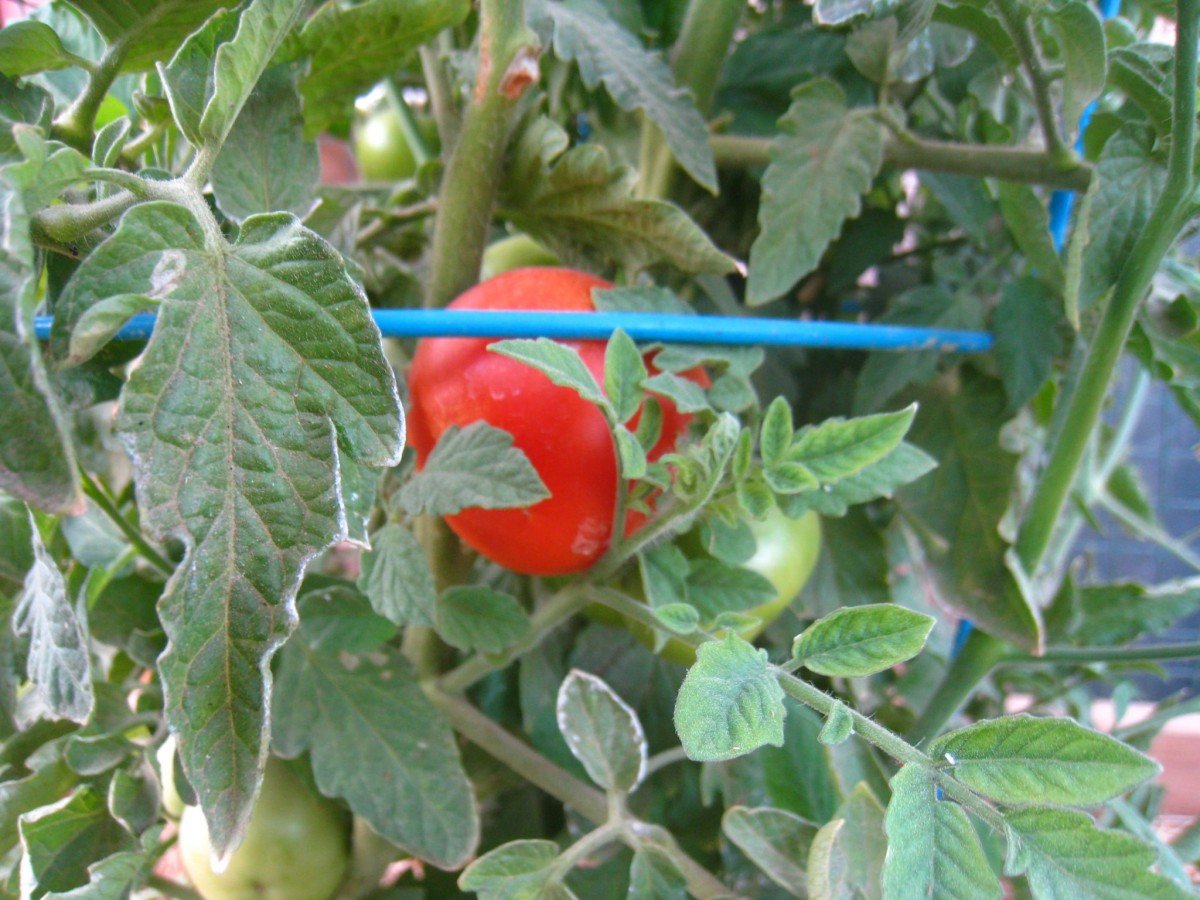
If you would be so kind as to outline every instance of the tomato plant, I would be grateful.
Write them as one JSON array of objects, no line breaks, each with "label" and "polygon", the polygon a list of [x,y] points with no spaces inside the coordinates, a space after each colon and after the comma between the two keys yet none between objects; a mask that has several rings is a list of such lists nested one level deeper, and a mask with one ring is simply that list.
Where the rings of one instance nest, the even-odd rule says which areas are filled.
[{"label": "tomato plant", "polygon": [[[897,0],[52,0],[0,8],[0,471],[0,895],[27,897],[236,895],[663,897],[1175,897],[1194,893],[1200,823],[1164,828],[1163,812],[1187,805],[1154,740],[1191,711],[1200,647],[1171,631],[1200,609],[1198,533],[1179,518],[1194,460],[1143,472],[1147,431],[1189,447],[1200,419],[1200,194],[1195,151],[1200,0]],[[1087,550],[1098,532],[1161,555],[1158,569]],[[355,150],[364,178],[335,184],[330,155]],[[1138,427],[1149,401],[1187,427]]]},{"label": "tomato plant", "polygon": [[268,761],[260,794],[242,844],[221,870],[214,868],[212,846],[203,814],[198,807],[186,807],[180,820],[179,843],[186,872],[205,900],[221,900],[253,896],[284,900],[289,897],[327,900],[334,895],[345,874],[349,853],[349,830],[347,818],[336,805],[316,794],[280,760]]}]

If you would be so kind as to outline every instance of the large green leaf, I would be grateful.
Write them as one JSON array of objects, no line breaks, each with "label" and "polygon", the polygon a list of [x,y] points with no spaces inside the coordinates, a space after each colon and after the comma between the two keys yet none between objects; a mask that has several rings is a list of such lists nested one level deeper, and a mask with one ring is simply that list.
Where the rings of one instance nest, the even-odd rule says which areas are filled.
[{"label": "large green leaf", "polygon": [[1144,755],[1109,736],[1087,729],[1068,719],[1040,718],[1021,715],[982,721],[940,737],[929,747],[930,754],[944,758],[958,780],[985,797],[1007,804],[1043,803],[1082,806],[1099,804],[1130,789],[1157,773],[1161,767]]},{"label": "large green leaf", "polygon": [[366,465],[392,465],[399,461],[404,426],[394,381],[360,287],[348,275],[338,252],[286,214],[248,218],[234,246],[208,234],[185,207],[151,202],[131,209],[115,233],[85,261],[66,288],[60,310],[65,324],[99,299],[114,293],[156,293],[164,298],[154,334],[123,394],[118,426],[135,464],[142,525],[157,538],[177,537],[188,551],[160,604],[161,618],[172,643],[161,662],[171,725],[180,734],[182,759],[203,806],[219,854],[235,847],[246,824],[264,756],[270,657],[295,625],[293,598],[307,562],[329,544],[351,537],[345,481],[339,477],[343,455]]},{"label": "large green leaf", "polygon": [[22,897],[39,897],[48,892],[64,892],[87,884],[89,864],[115,853],[132,849],[135,839],[108,814],[103,796],[90,787],[82,787],[59,803],[27,812],[20,820],[21,843],[24,854],[21,877]]},{"label": "large green leaf", "polygon": [[10,24],[0,30],[0,73],[14,78],[39,72],[67,67],[73,64],[73,60],[54,30],[45,23],[27,20]]},{"label": "large green leaf", "polygon": [[883,889],[889,900],[920,900],[926,898],[965,900],[1001,897],[1001,887],[984,854],[977,834],[963,809],[952,801],[939,799],[936,786],[929,773],[917,765],[904,765],[891,781],[892,797],[887,808],[885,823],[888,840],[888,852],[883,871]]},{"label": "large green leaf", "polygon": [[67,0],[87,17],[110,45],[119,40],[125,44],[122,66],[123,70],[140,70],[152,67],[155,61],[167,59],[190,33],[197,29],[209,16],[220,8],[235,6],[240,0]]},{"label": "large green leaf", "polygon": [[769,807],[753,808],[734,806],[726,810],[722,818],[722,829],[729,839],[775,882],[794,895],[802,896],[806,893],[807,880],[804,868],[812,841],[818,831],[817,826],[788,811]]},{"label": "large green leaf", "polygon": [[570,0],[564,3],[539,0],[533,4],[535,24],[547,20],[552,26],[554,52],[559,58],[576,62],[585,85],[592,89],[602,83],[619,106],[630,111],[641,110],[662,132],[668,146],[680,165],[693,179],[713,193],[717,191],[716,167],[708,142],[708,127],[687,91],[676,87],[669,67],[660,56],[646,49],[641,42],[612,19],[603,7],[589,0]]},{"label": "large green leaf", "polygon": [[930,617],[893,604],[878,604],[843,608],[818,620],[795,639],[792,655],[807,668],[824,675],[849,677],[870,675],[887,669],[911,658],[921,651],[935,621]]},{"label": "large green leaf", "polygon": [[860,213],[861,199],[881,167],[883,159],[884,128],[869,109],[848,109],[842,88],[830,80],[816,80],[797,88],[787,114],[780,121],[780,134],[771,146],[771,161],[763,177],[763,196],[759,218],[761,232],[751,250],[747,303],[760,305],[781,295],[817,266],[826,248],[841,231],[844,221]]},{"label": "large green leaf", "polygon": [[1196,577],[1149,587],[1133,582],[1078,587],[1075,599],[1076,617],[1070,628],[1071,643],[1087,645],[1116,646],[1130,642],[1144,635],[1165,632],[1175,621],[1200,608],[1200,579]]},{"label": "large green leaf", "polygon": [[283,651],[273,707],[272,737],[280,752],[290,757],[309,751],[317,784],[323,793],[341,798],[381,836],[442,868],[458,867],[475,852],[480,827],[470,784],[465,775],[450,725],[424,694],[408,663],[394,647],[368,647],[359,643],[359,629],[352,624],[322,628],[318,644],[309,630],[306,604],[304,624]]},{"label": "large green leaf", "polygon": [[443,29],[459,24],[471,9],[468,0],[371,0],[355,5],[327,3],[307,22],[301,35],[302,48],[312,57],[309,69],[300,87],[304,102],[305,136],[311,138],[338,121],[354,98],[397,69],[404,56]]}]

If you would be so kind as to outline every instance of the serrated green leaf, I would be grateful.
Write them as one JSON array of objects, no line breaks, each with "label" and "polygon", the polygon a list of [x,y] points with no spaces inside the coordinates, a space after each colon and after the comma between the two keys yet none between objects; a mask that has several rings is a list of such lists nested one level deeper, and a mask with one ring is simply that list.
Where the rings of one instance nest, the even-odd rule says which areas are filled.
[{"label": "serrated green leaf", "polygon": [[688,757],[697,761],[719,761],[742,756],[764,745],[781,746],[783,742],[784,694],[771,669],[765,650],[758,650],[735,634],[728,634],[723,641],[708,641],[698,649],[696,662],[689,671],[677,697],[674,715],[675,726]]},{"label": "serrated green leaf", "polygon": [[883,164],[884,127],[869,110],[849,110],[843,90],[832,81],[816,80],[794,90],[791,107],[779,123],[780,133],[771,146],[771,161],[763,177],[763,196],[759,217],[760,233],[751,250],[747,302],[752,305],[763,304],[781,295],[817,266],[826,248],[841,231],[844,221],[860,213],[861,199]]},{"label": "serrated green leaf", "polygon": [[899,446],[910,427],[916,413],[916,406],[912,405],[902,410],[847,420],[835,419],[802,430],[787,453],[787,460],[803,465],[823,482],[833,482],[852,475],[887,456]]},{"label": "serrated green leaf", "polygon": [[424,514],[439,516],[450,515],[467,508],[500,509],[530,506],[551,495],[524,453],[514,446],[512,435],[481,420],[462,429],[452,425],[442,434],[421,471],[414,474],[401,490],[398,500],[401,507],[411,515]]},{"label": "serrated green leaf", "polygon": [[38,897],[51,892],[65,892],[87,884],[89,864],[118,852],[132,850],[134,843],[133,837],[108,815],[103,797],[89,787],[83,787],[54,805],[30,811],[21,816],[19,827],[24,858],[21,869],[21,892],[24,897]]},{"label": "serrated green leaf", "polygon": [[938,799],[936,785],[927,772],[912,764],[903,766],[891,780],[892,796],[887,808],[885,826],[889,845],[883,871],[883,891],[888,900],[920,900],[931,897],[964,900],[999,898],[1002,894],[1000,883],[984,855],[978,836],[963,809],[953,802]]},{"label": "serrated green leaf", "polygon": [[666,627],[678,634],[690,634],[696,631],[700,622],[700,615],[696,609],[689,604],[681,602],[674,602],[658,606],[653,609],[654,616]]},{"label": "serrated green leaf", "polygon": [[622,477],[629,479],[639,479],[645,477],[647,470],[647,461],[646,450],[637,437],[623,425],[617,425],[613,431]]},{"label": "serrated green leaf", "polygon": [[786,810],[765,807],[755,808],[732,806],[722,816],[722,829],[727,837],[753,862],[778,885],[796,896],[805,896],[807,892],[805,865],[812,842],[818,830],[817,826]]},{"label": "serrated green leaf", "polygon": [[1165,631],[1176,621],[1200,607],[1200,578],[1190,578],[1149,587],[1132,582],[1079,587],[1077,601],[1078,619],[1071,631],[1072,643],[1088,645],[1116,646],[1128,643],[1145,634],[1153,634]]},{"label": "serrated green leaf", "polygon": [[160,662],[172,728],[180,734],[182,758],[205,812],[218,854],[235,846],[248,819],[265,747],[270,657],[294,626],[293,599],[307,561],[331,543],[350,536],[349,503],[339,471],[342,454],[367,466],[398,463],[404,427],[393,378],[360,286],[349,278],[339,253],[288,215],[257,216],[247,220],[235,245],[215,242],[182,206],[158,202],[137,206],[123,217],[117,231],[88,257],[66,287],[59,310],[67,324],[117,285],[124,292],[150,292],[156,272],[173,271],[150,343],[124,390],[117,425],[134,459],[142,526],[156,538],[178,537],[187,549],[178,577],[172,580],[159,608],[172,645]]},{"label": "serrated green leaf", "polygon": [[1097,98],[1105,86],[1106,74],[1106,45],[1103,25],[1096,10],[1089,4],[1080,0],[1072,0],[1050,7],[1046,20],[1054,32],[1064,64],[1062,118],[1068,128],[1067,140],[1073,140],[1081,116],[1087,105]]},{"label": "serrated green leaf", "polygon": [[1131,45],[1114,49],[1108,56],[1108,82],[1143,110],[1158,135],[1164,137],[1170,134],[1172,117],[1171,86],[1172,52],[1170,46],[1148,41],[1141,41]]},{"label": "serrated green leaf", "polygon": [[510,165],[497,213],[553,251],[565,263],[582,266],[614,262],[634,271],[664,261],[686,272],[724,274],[735,269],[734,260],[721,251],[682,209],[668,202],[635,197],[636,174],[626,166],[614,166],[604,148],[596,144],[583,144],[567,150],[567,136],[553,122],[539,120],[524,134],[513,156],[526,160],[525,166]]},{"label": "serrated green leaf", "polygon": [[494,654],[502,652],[517,643],[530,632],[530,620],[520,603],[511,595],[478,585],[450,587],[444,591],[437,602],[435,623],[438,634],[448,643],[460,649]]},{"label": "serrated green leaf", "polygon": [[673,544],[663,544],[649,549],[638,555],[638,565],[644,591],[651,607],[656,608],[678,603],[686,603],[688,598],[687,588],[688,568],[688,560],[680,549]]},{"label": "serrated green leaf", "polygon": [[687,580],[687,601],[698,610],[703,620],[710,621],[727,612],[742,612],[753,609],[773,600],[777,593],[773,584],[763,575],[749,569],[729,565],[717,559],[701,559],[691,560]]},{"label": "serrated green leaf", "polygon": [[341,120],[355,97],[365,92],[378,81],[396,71],[404,56],[442,30],[460,24],[470,10],[469,0],[372,0],[351,6],[330,3],[322,5],[305,25],[299,41],[312,60],[300,87],[304,101],[305,137],[310,139]]},{"label": "serrated green leaf", "polygon": [[73,65],[75,61],[63,45],[57,33],[48,25],[41,22],[26,20],[11,23],[0,29],[0,73],[12,78],[33,74],[38,72],[63,68]]},{"label": "serrated green leaf", "polygon": [[575,349],[547,338],[506,340],[490,344],[488,350],[525,364],[544,374],[554,384],[572,389],[583,399],[598,406],[608,414],[612,413],[611,406],[594,378]]},{"label": "serrated green leaf", "polygon": [[887,847],[884,825],[885,810],[866,781],[858,781],[834,813],[834,820],[845,822],[844,826],[836,834],[832,851],[833,856],[845,860],[845,873],[844,882],[854,896],[875,900],[882,900],[881,878]]},{"label": "serrated green leaf", "polygon": [[629,879],[628,900],[685,900],[688,896],[684,877],[670,856],[654,844],[644,843],[636,848],[630,868]]},{"label": "serrated green leaf", "polygon": [[694,381],[669,372],[662,372],[645,379],[644,384],[646,390],[667,398],[683,413],[693,413],[711,409],[702,387]]},{"label": "serrated green leaf", "polygon": [[687,92],[675,86],[670,68],[660,56],[646,49],[641,42],[611,19],[604,7],[587,0],[576,0],[572,3],[540,2],[534,4],[533,22],[545,16],[552,23],[554,52],[561,59],[576,62],[586,87],[592,88],[602,83],[619,107],[629,111],[641,110],[662,132],[667,145],[682,168],[698,183],[712,193],[717,193],[716,167],[708,141],[708,127]]},{"label": "serrated green leaf", "polygon": [[1009,398],[1009,409],[1015,411],[1031,400],[1049,376],[1062,347],[1060,332],[1063,322],[1057,303],[1039,282],[1029,278],[1020,278],[1006,283],[994,314],[993,329],[996,339],[994,349],[998,368]]},{"label": "serrated green leaf", "polygon": [[998,198],[1001,211],[1013,240],[1024,254],[1040,279],[1049,287],[1059,293],[1062,289],[1064,277],[1062,263],[1050,233],[1048,209],[1044,201],[1027,185],[1001,181],[998,187]]},{"label": "serrated green leaf", "polygon": [[916,480],[934,469],[937,464],[933,458],[912,444],[903,441],[891,453],[853,475],[842,479],[825,489],[806,493],[796,499],[797,506],[792,508],[793,515],[801,508],[812,509],[824,516],[844,516],[850,507],[880,498],[891,498],[897,489]]},{"label": "serrated green leaf", "polygon": [[70,4],[86,16],[109,45],[120,40],[126,49],[121,63],[123,71],[138,71],[152,67],[155,61],[167,58],[182,42],[218,9],[237,5],[238,0],[69,0]]},{"label": "serrated green leaf", "polygon": [[814,491],[821,487],[821,482],[804,463],[784,461],[762,471],[762,475],[768,487],[777,495],[794,495]]},{"label": "serrated green leaf", "polygon": [[91,680],[92,673],[86,624],[70,600],[62,573],[45,546],[31,516],[31,531],[34,560],[12,614],[12,625],[16,635],[27,639],[26,674],[45,707],[55,717],[83,723],[90,717],[95,701]]},{"label": "serrated green leaf", "polygon": [[1078,812],[1033,807],[1008,813],[1005,817],[1010,845],[1007,875],[1025,874],[1035,896],[1049,900],[1076,900],[1081,897],[1114,900],[1118,898],[1181,898],[1193,896],[1162,876],[1148,871],[1156,858],[1152,848],[1126,833],[1098,829],[1089,816]]},{"label": "serrated green leaf", "polygon": [[479,833],[479,822],[470,783],[463,770],[454,736],[446,719],[428,700],[407,662],[394,647],[387,646],[360,656],[312,648],[299,634],[283,650],[272,710],[272,739],[279,751],[290,758],[308,750],[317,786],[325,795],[344,798],[353,811],[385,839],[443,868],[461,866],[475,851]]},{"label": "serrated green leaf", "polygon": [[0,851],[7,854],[19,841],[19,820],[22,815],[51,805],[60,799],[77,781],[77,777],[68,768],[58,755],[41,761],[31,773],[22,777],[0,782]]},{"label": "serrated green leaf", "polygon": [[255,86],[232,127],[213,166],[211,181],[216,203],[226,216],[239,223],[252,214],[265,212],[292,212],[302,217],[313,206],[320,172],[320,163],[316,142],[303,139],[300,101],[292,74],[283,66],[267,70]]},{"label": "serrated green leaf", "polygon": [[1086,728],[1070,720],[1019,715],[980,722],[944,735],[930,745],[929,754],[945,759],[957,779],[980,794],[1003,804],[1039,803],[1084,806],[1097,805],[1132,788],[1156,774],[1161,768],[1156,762],[1111,737]]},{"label": "serrated green leaf", "polygon": [[560,686],[556,708],[556,717],[559,728],[570,750],[582,764],[593,781],[607,791],[633,792],[645,777],[647,760],[647,741],[641,724],[634,710],[597,676],[573,669]]},{"label": "serrated green leaf", "polygon": [[352,654],[368,653],[395,636],[397,629],[396,625],[374,611],[370,600],[347,581],[326,576],[312,575],[305,579],[297,598],[297,606],[301,619],[299,630],[303,640],[313,649],[328,653],[346,652]]},{"label": "serrated green leaf", "polygon": [[398,625],[415,625],[429,627],[433,625],[437,594],[433,576],[423,548],[411,532],[398,524],[392,523],[386,525],[372,536],[372,550],[362,556],[360,573],[357,582],[358,587],[370,600],[375,611]]},{"label": "serrated green leaf", "polygon": [[769,467],[783,460],[784,456],[791,444],[794,430],[790,405],[783,397],[776,397],[768,407],[764,415],[759,434],[759,445],[764,464]]},{"label": "serrated green leaf", "polygon": [[641,405],[643,397],[642,383],[647,376],[646,367],[635,344],[623,330],[617,329],[608,342],[605,354],[604,391],[613,407],[617,423],[625,423],[635,414]]},{"label": "serrated green leaf", "polygon": [[52,892],[45,895],[46,900],[126,900],[146,879],[154,861],[149,855],[138,851],[120,851],[89,865],[87,869],[88,880],[86,884],[65,892]]},{"label": "serrated green leaf", "polygon": [[839,609],[814,623],[795,639],[792,650],[793,657],[801,661],[806,668],[824,675],[849,677],[870,675],[882,671],[909,659],[920,652],[935,622],[932,618],[893,604],[877,604]]},{"label": "serrated green leaf", "polygon": [[[912,384],[922,384],[933,378],[945,354],[935,349],[899,353],[875,352],[870,355],[859,376],[852,409],[858,414],[884,408],[891,399]],[[894,300],[886,313],[877,320],[881,324],[908,325],[936,328],[978,330],[983,326],[980,305],[975,297],[949,293],[940,287],[923,285],[906,292]]]},{"label": "serrated green leaf", "polygon": [[470,864],[458,879],[458,885],[461,890],[477,892],[481,900],[522,900],[541,897],[553,874],[552,867],[559,853],[558,844],[547,840],[517,840],[501,845]]},{"label": "serrated green leaf", "polygon": [[205,24],[187,37],[166,65],[158,65],[158,72],[174,122],[193,146],[200,146],[203,142],[200,125],[206,107],[212,95],[212,62],[219,46],[233,37],[239,22],[236,12],[229,9],[218,9]]}]

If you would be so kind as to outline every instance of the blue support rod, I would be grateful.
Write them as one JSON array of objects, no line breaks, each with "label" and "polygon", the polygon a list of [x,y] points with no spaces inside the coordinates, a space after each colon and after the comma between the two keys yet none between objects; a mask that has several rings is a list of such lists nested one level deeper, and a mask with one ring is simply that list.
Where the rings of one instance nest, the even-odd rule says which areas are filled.
[{"label": "blue support rod", "polygon": [[[790,346],[841,349],[901,351],[985,352],[993,345],[992,335],[986,332],[858,323],[820,322],[742,317],[641,313],[533,312],[384,309],[371,312],[384,337],[458,337],[592,339],[605,340],[619,328],[636,341],[741,346]],[[156,318],[151,314],[134,315],[116,336],[120,340],[148,340]],[[38,339],[47,339],[53,318],[42,316],[34,322]]]}]

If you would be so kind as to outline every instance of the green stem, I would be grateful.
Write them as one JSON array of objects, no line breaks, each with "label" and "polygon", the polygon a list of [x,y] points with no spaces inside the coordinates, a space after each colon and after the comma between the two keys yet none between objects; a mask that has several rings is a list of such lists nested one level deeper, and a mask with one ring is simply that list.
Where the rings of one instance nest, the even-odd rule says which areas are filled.
[{"label": "green stem", "polygon": [[119,73],[127,51],[129,39],[128,35],[111,43],[98,63],[87,67],[87,80],[83,90],[75,99],[54,124],[55,135],[82,152],[90,154],[94,137],[94,123],[100,106]]},{"label": "green stem", "polygon": [[646,769],[646,778],[666,767],[689,759],[683,747],[679,746],[662,751],[650,757],[647,762]]},{"label": "green stem", "polygon": [[566,877],[576,865],[584,860],[590,855],[610,844],[620,840],[623,832],[623,822],[610,820],[582,836],[558,856],[553,865],[552,881],[557,881]]},{"label": "green stem", "polygon": [[61,204],[48,207],[34,214],[31,225],[33,240],[40,245],[45,241],[67,246],[84,238],[94,230],[105,225],[139,202],[139,198],[126,190],[109,197],[83,204]]},{"label": "green stem", "polygon": [[960,653],[952,663],[933,697],[906,734],[907,738],[915,744],[919,744],[935,736],[971,695],[978,684],[1009,651],[1006,643],[979,630],[974,630],[967,639]]},{"label": "green stem", "polygon": [[201,894],[187,886],[163,876],[152,874],[147,879],[146,886],[153,889],[164,896],[181,900],[203,900]]},{"label": "green stem", "polygon": [[147,541],[145,537],[120,511],[104,489],[88,471],[81,469],[82,486],[85,494],[114,524],[143,558],[166,576],[171,576],[175,570],[175,566]]},{"label": "green stem", "polygon": [[461,124],[459,114],[455,105],[453,88],[445,66],[439,55],[443,35],[439,35],[438,48],[423,44],[418,50],[426,87],[429,94],[431,109],[436,123],[443,152],[449,154],[456,142]]},{"label": "green stem", "polygon": [[417,166],[422,165],[431,159],[432,155],[419,128],[411,109],[394,83],[392,79],[385,79],[384,86],[388,105],[398,118],[402,133],[412,152]]},{"label": "green stem", "polygon": [[[708,116],[719,77],[736,29],[746,8],[745,0],[690,0],[679,36],[671,52],[670,59],[677,84],[691,90],[696,105],[703,116]],[[660,198],[668,195],[674,168],[673,157],[660,130],[650,120],[643,120],[641,135],[639,197]]]},{"label": "green stem", "polygon": [[1003,665],[1053,664],[1066,663],[1115,663],[1148,662],[1200,658],[1200,642],[1129,647],[1050,647],[1040,656],[1010,654],[998,664]]},{"label": "green stem", "polygon": [[537,39],[525,24],[525,0],[481,0],[480,51],[476,84],[443,178],[433,238],[431,263],[425,303],[427,307],[442,307],[478,280],[479,270],[501,176],[510,113],[516,101],[535,73],[532,52]]},{"label": "green stem", "polygon": [[[427,685],[426,690],[433,703],[445,713],[456,731],[530,782],[597,825],[610,821],[610,807],[606,796],[547,759],[519,738],[485,715],[464,699]],[[688,891],[698,898],[729,897],[730,890],[677,846],[666,848],[685,876]],[[635,835],[652,827],[635,819],[627,818],[623,823]]]},{"label": "green stem", "polygon": [[440,690],[452,693],[461,693],[494,670],[505,668],[519,657],[540,644],[546,636],[588,603],[588,597],[574,585],[558,592],[532,615],[529,632],[521,640],[499,656],[495,655],[476,654],[440,678],[437,683]]},{"label": "green stem", "polygon": [[1055,160],[1071,159],[1072,153],[1063,140],[1056,118],[1050,93],[1051,80],[1046,73],[1036,45],[1036,41],[1028,15],[1015,0],[996,0],[996,7],[1005,26],[1011,37],[1028,76],[1035,107],[1044,137],[1047,151]]},{"label": "green stem", "polygon": [[[980,177],[993,177],[1004,181],[1037,184],[1073,190],[1086,190],[1092,176],[1092,165],[1082,161],[1073,161],[1066,165],[1042,151],[1031,151],[1005,146],[981,145],[923,139],[905,132],[886,140],[884,150],[885,162],[894,168],[923,170]],[[722,134],[710,136],[710,145],[719,164],[727,167],[765,165],[769,163],[770,138]]]}]

